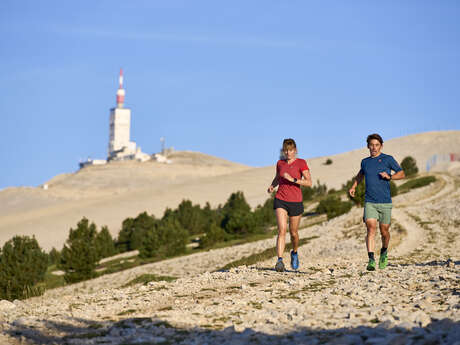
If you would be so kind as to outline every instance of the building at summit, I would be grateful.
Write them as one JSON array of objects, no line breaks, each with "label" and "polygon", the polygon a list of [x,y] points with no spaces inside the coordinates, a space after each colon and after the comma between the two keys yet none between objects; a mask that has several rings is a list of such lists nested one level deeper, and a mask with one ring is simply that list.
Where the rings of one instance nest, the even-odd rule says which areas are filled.
[{"label": "building at summit", "polygon": [[120,68],[119,81],[119,87],[116,94],[116,106],[110,109],[109,126],[109,133],[108,154],[107,159],[92,159],[88,158],[85,162],[80,162],[80,168],[90,165],[98,165],[105,164],[110,161],[129,160],[147,161],[153,158],[154,159],[161,160],[161,155],[156,154],[152,156],[142,152],[140,147],[135,142],[130,140],[131,113],[131,109],[124,107],[125,95],[125,90],[123,84],[123,72]]}]

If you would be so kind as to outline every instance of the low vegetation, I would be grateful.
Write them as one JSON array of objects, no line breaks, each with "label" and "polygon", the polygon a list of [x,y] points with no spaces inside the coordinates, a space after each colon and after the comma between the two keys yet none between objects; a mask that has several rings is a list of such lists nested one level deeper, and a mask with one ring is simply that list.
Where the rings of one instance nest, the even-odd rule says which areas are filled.
[{"label": "low vegetation", "polygon": [[48,264],[48,256],[39,246],[35,238],[31,238],[27,236],[16,236],[5,243],[0,252],[0,299],[5,299],[10,300],[26,298],[42,294],[44,289],[42,283],[44,279]]},{"label": "low vegetation", "polygon": [[[195,205],[189,200],[183,200],[176,209],[166,209],[162,218],[157,218],[144,212],[133,218],[128,218],[124,220],[117,238],[113,239],[107,227],[102,227],[99,232],[96,225],[85,218],[80,221],[75,229],[70,229],[68,238],[61,252],[54,248],[47,254],[41,250],[35,238],[17,236],[7,242],[0,251],[0,298],[12,300],[34,296],[43,293],[46,288],[52,288],[92,278],[104,274],[111,273],[176,256],[268,238],[276,234],[276,220],[273,210],[274,195],[252,211],[242,192],[231,193],[225,204],[212,209],[208,202],[203,208],[199,205]],[[328,219],[347,213],[353,204],[364,205],[365,180],[357,186],[355,198],[351,198],[348,193],[352,180],[344,184],[340,190],[329,189],[319,181],[312,187],[301,187],[304,202],[317,203],[314,213],[327,215]],[[433,176],[409,179],[398,188],[390,181],[391,196],[430,184],[437,179]],[[264,251],[230,263],[221,269],[225,269],[242,265],[250,265],[277,255],[274,247]],[[140,255],[129,258],[119,258],[99,265],[100,259],[133,250],[138,250]],[[127,284],[145,283],[152,281],[176,279],[172,277],[160,277],[152,275],[143,275]],[[417,168],[414,160],[407,156],[402,165],[407,175],[416,174]],[[198,243],[197,249],[187,247],[191,240]],[[51,274],[58,269],[63,270],[63,275]],[[300,239],[302,245],[313,238]],[[292,249],[288,243],[286,251]],[[343,200],[346,194],[349,200]]]},{"label": "low vegetation", "polygon": [[128,287],[137,284],[142,284],[146,285],[150,282],[158,282],[160,281],[171,282],[177,279],[176,277],[166,276],[160,276],[153,274],[143,274],[130,281],[123,286],[124,287]]},{"label": "low vegetation", "polygon": [[404,158],[401,163],[401,168],[402,168],[404,172],[406,177],[408,177],[415,176],[418,172],[419,170],[417,166],[416,161],[413,157],[409,156],[408,156]]},{"label": "low vegetation", "polygon": [[67,283],[73,283],[96,277],[95,269],[100,257],[96,243],[97,233],[97,229],[95,223],[89,223],[88,219],[84,218],[77,224],[77,229],[70,229],[69,236],[60,255],[60,261],[58,267],[65,272],[64,278]]},{"label": "low vegetation", "polygon": [[[250,266],[248,265],[253,265],[259,262],[267,260],[277,255],[276,251],[276,247],[271,247],[261,252],[253,254],[247,257],[242,258],[229,263],[222,267],[217,271],[226,270],[243,265]],[[299,246],[305,245],[315,238],[318,238],[318,236],[311,236],[313,237],[303,238],[299,240]],[[292,243],[286,243],[285,252],[289,252],[292,248]]]},{"label": "low vegetation", "polygon": [[327,214],[328,220],[332,218],[336,217],[349,212],[352,207],[352,203],[348,201],[342,201],[339,196],[331,195],[326,198],[320,201],[316,209],[316,213],[323,213]]},{"label": "low vegetation", "polygon": [[402,184],[398,187],[398,191],[401,193],[405,193],[411,190],[412,189],[420,188],[421,187],[426,186],[436,181],[436,177],[431,175],[429,176],[425,176],[408,180],[408,181]]}]

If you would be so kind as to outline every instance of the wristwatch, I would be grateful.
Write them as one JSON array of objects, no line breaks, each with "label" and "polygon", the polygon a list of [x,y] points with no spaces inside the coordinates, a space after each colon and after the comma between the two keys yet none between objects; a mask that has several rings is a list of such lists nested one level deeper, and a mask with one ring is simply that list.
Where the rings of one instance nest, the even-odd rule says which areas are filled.
[{"label": "wristwatch", "polygon": [[296,183],[297,182],[297,178],[293,178],[294,181],[292,182]]}]

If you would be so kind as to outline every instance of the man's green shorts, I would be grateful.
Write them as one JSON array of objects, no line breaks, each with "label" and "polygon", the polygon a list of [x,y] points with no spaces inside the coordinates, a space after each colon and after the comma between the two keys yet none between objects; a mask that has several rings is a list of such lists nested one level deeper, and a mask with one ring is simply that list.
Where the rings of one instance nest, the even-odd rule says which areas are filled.
[{"label": "man's green shorts", "polygon": [[368,219],[374,219],[378,220],[382,224],[391,224],[391,211],[393,206],[392,203],[376,203],[366,202],[364,206],[364,222]]}]

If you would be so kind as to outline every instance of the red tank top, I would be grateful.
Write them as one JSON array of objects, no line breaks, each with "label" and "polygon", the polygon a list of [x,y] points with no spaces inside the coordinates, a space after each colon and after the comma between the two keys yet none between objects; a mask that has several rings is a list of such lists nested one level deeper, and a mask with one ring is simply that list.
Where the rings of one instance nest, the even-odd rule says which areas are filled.
[{"label": "red tank top", "polygon": [[293,178],[300,179],[302,178],[302,172],[309,169],[307,164],[305,160],[297,158],[293,163],[289,164],[284,160],[279,160],[277,163],[277,174],[279,177],[279,187],[275,197],[278,199],[289,202],[302,202],[302,195],[301,190],[299,185],[295,183],[289,181],[283,177],[284,173],[289,173]]}]

